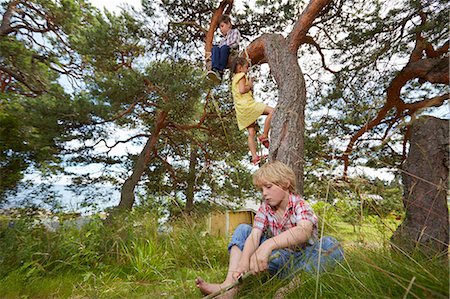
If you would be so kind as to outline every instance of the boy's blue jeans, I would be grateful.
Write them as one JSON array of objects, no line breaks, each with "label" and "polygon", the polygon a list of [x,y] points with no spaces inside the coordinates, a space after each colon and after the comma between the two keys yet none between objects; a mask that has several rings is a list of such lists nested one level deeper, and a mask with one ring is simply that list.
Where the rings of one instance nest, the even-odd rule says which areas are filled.
[{"label": "boy's blue jeans", "polygon": [[228,58],[230,53],[230,47],[226,45],[224,45],[220,47],[218,46],[213,46],[211,54],[212,55],[211,59],[212,65],[212,69],[221,72],[226,68],[228,62]]},{"label": "boy's blue jeans", "polygon": [[[304,271],[313,274],[317,272],[320,262],[320,272],[332,269],[338,263],[342,261],[344,257],[342,248],[336,239],[328,236],[324,236],[312,246],[308,246],[304,249],[296,252],[282,249],[273,251],[272,254],[276,252],[280,252],[280,257],[270,261],[268,270],[271,275],[277,275],[281,278],[288,278],[300,271]],[[228,246],[229,252],[233,246],[238,246],[242,252],[246,240],[251,233],[252,227],[247,224],[240,224],[236,229]],[[267,237],[263,235],[260,241],[260,244],[267,240]]]}]

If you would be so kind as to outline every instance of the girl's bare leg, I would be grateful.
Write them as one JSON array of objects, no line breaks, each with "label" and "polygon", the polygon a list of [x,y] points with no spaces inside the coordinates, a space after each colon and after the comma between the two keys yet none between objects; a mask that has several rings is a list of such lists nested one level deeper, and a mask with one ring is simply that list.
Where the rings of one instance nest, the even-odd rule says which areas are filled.
[{"label": "girl's bare leg", "polygon": [[253,124],[248,127],[247,126],[248,134],[248,146],[252,156],[252,160],[255,160],[257,156],[257,149],[255,137],[256,135],[256,130],[254,124]]},{"label": "girl's bare leg", "polygon": [[261,139],[265,139],[268,138],[272,117],[274,109],[275,108],[269,107],[271,106],[266,106],[264,110],[263,115],[267,115],[266,120],[265,118],[263,133],[259,138]]}]

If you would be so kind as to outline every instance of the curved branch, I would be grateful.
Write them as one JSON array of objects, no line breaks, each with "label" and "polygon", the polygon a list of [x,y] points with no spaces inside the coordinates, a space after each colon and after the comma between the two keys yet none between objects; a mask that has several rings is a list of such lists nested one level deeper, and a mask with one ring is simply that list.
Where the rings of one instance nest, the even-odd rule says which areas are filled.
[{"label": "curved branch", "polygon": [[103,138],[99,140],[94,144],[90,146],[85,146],[84,149],[93,149],[101,143],[103,143],[106,148],[108,148],[108,153],[115,147],[120,144],[124,144],[129,142],[135,139],[145,137],[150,137],[150,135],[146,134],[138,134],[133,136],[132,136],[124,140],[120,140],[116,141],[112,146],[108,145],[107,141]]},{"label": "curved branch", "polygon": [[433,83],[437,83],[448,84],[449,80],[449,63],[448,58],[444,56],[441,58],[428,58],[417,61],[410,61],[392,81],[387,90],[387,101],[391,101],[400,102],[400,93],[403,86],[409,81],[416,78]]},{"label": "curved branch", "polygon": [[18,73],[15,72],[0,65],[0,73],[5,73],[9,75],[22,84],[35,94],[38,95],[42,94],[43,93],[47,91],[44,89],[39,89],[35,88],[29,84],[28,84],[26,79],[22,74]]},{"label": "curved branch", "polygon": [[[324,7],[325,7],[333,0],[311,0],[311,1],[299,17],[292,32],[287,36],[289,51],[296,54],[300,45],[306,42],[306,35],[313,22],[320,14]],[[265,55],[265,50],[266,38],[271,34],[264,34],[251,42],[247,48],[245,49],[252,64],[259,64],[267,62]],[[240,56],[245,57],[246,53],[241,53]]]},{"label": "curved branch", "polygon": [[308,31],[312,25],[314,20],[319,16],[322,10],[332,2],[332,0],[311,0],[307,7],[304,10],[297,20],[296,24],[295,24],[293,29],[287,38],[289,46],[288,46],[291,53],[297,53],[298,49],[301,44],[305,42],[306,35]]},{"label": "curved branch", "polygon": [[449,93],[446,93],[446,94],[439,96],[434,97],[429,99],[425,99],[421,101],[413,103],[405,104],[404,107],[405,110],[408,110],[407,115],[411,115],[415,113],[420,109],[431,107],[438,107],[443,105],[445,101],[449,99],[450,95]]},{"label": "curved branch", "polygon": [[328,71],[334,74],[338,73],[337,72],[332,70],[331,69],[327,67],[325,60],[324,54],[322,53],[322,49],[316,41],[310,36],[306,36],[305,39],[305,43],[314,46],[319,53],[321,57],[322,63],[323,68]]},{"label": "curved branch", "polygon": [[343,155],[344,165],[344,177],[347,177],[347,173],[349,164],[349,156],[352,151],[356,141],[365,133],[380,124],[390,110],[395,107],[397,110],[398,117],[400,117],[406,109],[410,109],[411,115],[418,109],[426,107],[435,106],[443,103],[449,96],[445,95],[411,104],[405,104],[400,97],[401,90],[409,80],[417,78],[423,79],[433,83],[448,83],[449,79],[448,71],[449,67],[448,58],[444,57],[440,58],[430,58],[417,60],[413,57],[418,53],[413,51],[409,62],[392,81],[388,88],[385,103],[378,113],[376,117],[370,121],[363,127],[358,130],[351,138]]}]

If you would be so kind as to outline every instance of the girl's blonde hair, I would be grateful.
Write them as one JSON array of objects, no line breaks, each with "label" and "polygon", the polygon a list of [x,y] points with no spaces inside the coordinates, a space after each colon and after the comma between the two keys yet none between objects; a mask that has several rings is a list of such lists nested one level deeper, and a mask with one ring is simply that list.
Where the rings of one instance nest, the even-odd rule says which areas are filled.
[{"label": "girl's blonde hair", "polygon": [[292,169],[288,166],[282,162],[278,161],[272,161],[265,164],[260,168],[253,174],[253,183],[257,188],[261,189],[264,183],[269,182],[274,184],[286,190],[289,190],[290,193],[297,193],[297,187],[295,175]]}]

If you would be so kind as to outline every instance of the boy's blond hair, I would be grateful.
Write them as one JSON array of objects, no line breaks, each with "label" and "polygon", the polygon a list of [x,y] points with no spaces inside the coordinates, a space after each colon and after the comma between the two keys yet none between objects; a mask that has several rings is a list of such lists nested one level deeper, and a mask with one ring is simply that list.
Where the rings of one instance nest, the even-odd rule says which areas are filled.
[{"label": "boy's blond hair", "polygon": [[253,184],[258,188],[262,188],[263,183],[269,182],[274,184],[286,190],[289,190],[290,193],[296,193],[296,180],[295,175],[292,169],[288,166],[282,162],[278,161],[272,161],[265,164],[260,168],[253,174]]}]

